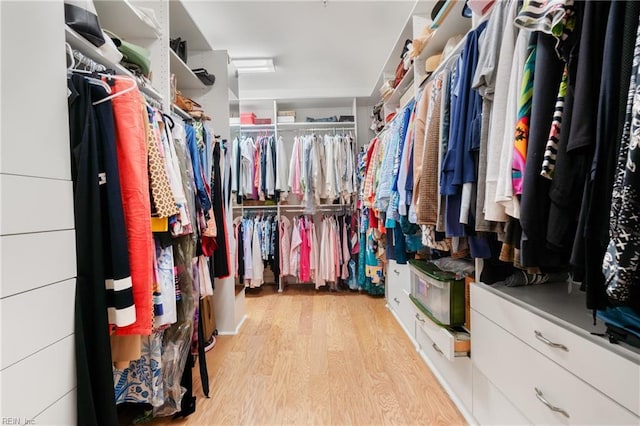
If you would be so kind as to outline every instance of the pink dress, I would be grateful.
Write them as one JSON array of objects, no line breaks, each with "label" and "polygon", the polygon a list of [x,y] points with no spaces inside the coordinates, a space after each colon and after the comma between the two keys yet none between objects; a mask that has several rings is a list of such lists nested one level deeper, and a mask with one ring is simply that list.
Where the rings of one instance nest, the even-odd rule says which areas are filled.
[{"label": "pink dress", "polygon": [[309,282],[311,278],[310,275],[310,243],[309,224],[305,217],[301,218],[299,227],[300,229],[301,244],[300,249],[300,282]]}]

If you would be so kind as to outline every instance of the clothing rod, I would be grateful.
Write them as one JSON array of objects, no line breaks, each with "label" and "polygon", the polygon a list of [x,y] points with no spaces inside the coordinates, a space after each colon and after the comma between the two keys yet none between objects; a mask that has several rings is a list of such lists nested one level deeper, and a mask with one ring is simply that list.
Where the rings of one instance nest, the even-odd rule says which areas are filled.
[{"label": "clothing rod", "polygon": [[239,132],[240,134],[247,133],[271,133],[275,132],[271,129],[265,128],[267,129],[254,129],[240,130]]},{"label": "clothing rod", "polygon": [[[137,85],[140,92],[148,98],[157,101],[161,104],[163,100],[162,95],[151,85],[150,81],[146,80],[141,77],[134,75],[131,76],[124,74],[127,77],[133,78]],[[72,48],[71,51],[74,59],[77,59],[78,63],[90,67],[89,71],[99,72],[103,73],[108,71],[108,67],[98,61],[92,59],[77,49]]]},{"label": "clothing rod", "polygon": [[162,95],[152,86],[147,83],[146,81],[139,77],[135,77],[138,84],[139,89],[142,93],[159,102],[163,101]]},{"label": "clothing rod", "polygon": [[150,105],[155,107],[159,109],[162,109],[162,103],[158,100],[156,99],[144,92],[141,92],[146,102]]},{"label": "clothing rod", "polygon": [[171,107],[172,111],[182,118],[186,120],[192,120],[193,118],[186,112],[174,104],[172,104]]},{"label": "clothing rod", "polygon": [[[320,209],[327,208],[327,209],[334,208],[340,208],[349,207],[352,205],[350,204],[327,204],[323,205],[316,206],[315,205],[316,209]],[[303,208],[307,207],[304,205],[280,205],[281,208],[291,208],[296,209]]]},{"label": "clothing rod", "polygon": [[239,205],[235,205],[237,206],[233,206],[233,208],[250,209],[277,209],[278,206],[265,206],[259,205],[253,206]]},{"label": "clothing rod", "polygon": [[318,132],[339,131],[354,131],[354,128],[350,127],[326,127],[324,128],[294,128],[278,129],[279,132]]}]

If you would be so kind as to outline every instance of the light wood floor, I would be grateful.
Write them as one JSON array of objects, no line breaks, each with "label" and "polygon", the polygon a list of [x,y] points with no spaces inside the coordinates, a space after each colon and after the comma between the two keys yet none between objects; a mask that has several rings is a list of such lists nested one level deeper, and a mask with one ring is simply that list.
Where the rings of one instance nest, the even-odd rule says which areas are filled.
[{"label": "light wood floor", "polygon": [[423,361],[399,325],[385,306],[384,300],[359,294],[316,293],[311,287],[301,288],[290,287],[282,294],[275,293],[273,287],[265,287],[260,294],[247,296],[247,319],[238,336],[219,336],[215,348],[207,353],[210,382],[210,399],[204,398],[198,376],[194,373],[194,392],[197,397],[197,411],[187,419],[167,423],[156,420],[152,424],[227,425],[454,425],[465,424],[464,419]]}]

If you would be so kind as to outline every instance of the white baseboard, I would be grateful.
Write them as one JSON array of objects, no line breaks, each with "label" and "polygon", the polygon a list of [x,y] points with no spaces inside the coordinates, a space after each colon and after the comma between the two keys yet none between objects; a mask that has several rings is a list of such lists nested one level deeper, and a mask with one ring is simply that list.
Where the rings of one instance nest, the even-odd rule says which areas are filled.
[{"label": "white baseboard", "polygon": [[392,309],[387,305],[389,304],[385,305],[389,311],[390,311],[409,339],[414,346],[417,352],[418,350],[419,352],[419,346],[417,342],[410,332],[407,329],[400,319],[396,312]]},{"label": "white baseboard", "polygon": [[217,334],[220,335],[235,335],[239,334],[240,330],[242,326],[246,320],[247,319],[247,315],[245,314],[239,323],[234,331],[221,331]]},{"label": "white baseboard", "polygon": [[418,350],[418,353],[434,375],[463,416],[469,425],[478,425],[477,421],[467,407],[463,403],[456,395],[451,388],[447,382],[436,367],[431,361],[424,353],[422,350]]},{"label": "white baseboard", "polygon": [[387,309],[391,312],[394,317],[414,346],[418,353],[437,379],[443,388],[454,403],[465,419],[470,425],[477,425],[478,423],[469,410],[456,395],[430,359],[426,356],[413,336],[409,332],[404,325],[395,311],[386,304]]}]

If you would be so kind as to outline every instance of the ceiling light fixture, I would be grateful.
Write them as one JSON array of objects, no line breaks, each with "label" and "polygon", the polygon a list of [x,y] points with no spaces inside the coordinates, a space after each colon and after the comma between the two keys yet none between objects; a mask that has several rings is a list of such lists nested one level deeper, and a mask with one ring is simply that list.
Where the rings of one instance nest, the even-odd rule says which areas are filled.
[{"label": "ceiling light fixture", "polygon": [[236,68],[238,72],[242,74],[249,73],[258,73],[275,72],[275,68],[274,63],[272,58],[253,59],[247,59],[244,58],[240,59],[231,59]]}]

